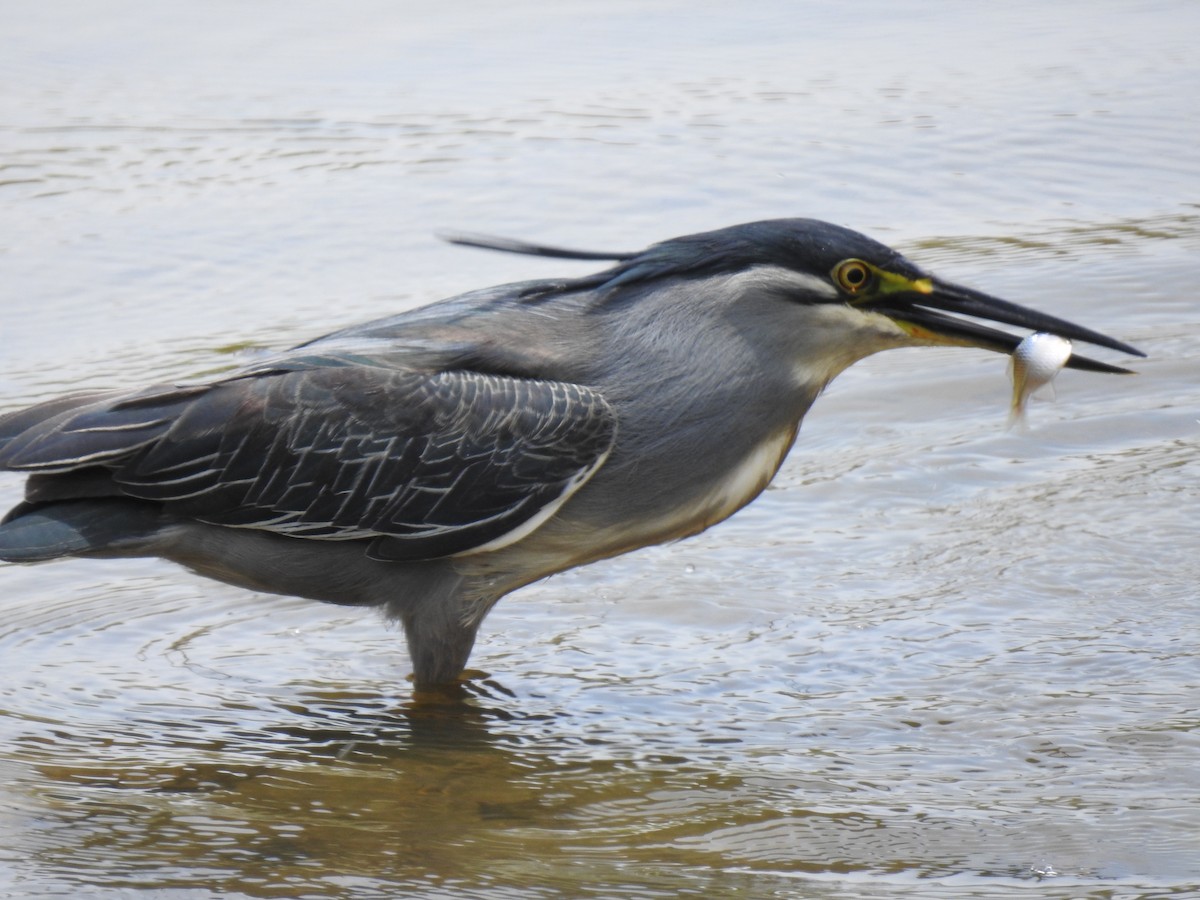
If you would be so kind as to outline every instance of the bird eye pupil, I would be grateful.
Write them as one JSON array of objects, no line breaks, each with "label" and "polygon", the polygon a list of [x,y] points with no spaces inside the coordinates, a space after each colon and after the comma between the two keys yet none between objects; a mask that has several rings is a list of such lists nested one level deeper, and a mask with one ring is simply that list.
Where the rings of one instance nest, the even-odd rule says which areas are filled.
[{"label": "bird eye pupil", "polygon": [[870,281],[871,273],[867,265],[857,260],[843,262],[835,271],[836,279],[842,288],[848,292],[854,293],[865,286]]}]

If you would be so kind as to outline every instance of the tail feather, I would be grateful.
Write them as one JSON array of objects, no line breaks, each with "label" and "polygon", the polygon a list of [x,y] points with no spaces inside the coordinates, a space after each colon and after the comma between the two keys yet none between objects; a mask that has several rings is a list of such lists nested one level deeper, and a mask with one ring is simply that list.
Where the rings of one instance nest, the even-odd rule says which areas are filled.
[{"label": "tail feather", "polygon": [[117,556],[140,555],[137,551],[146,548],[162,531],[166,524],[158,506],[133,500],[105,500],[96,501],[85,500],[43,504],[23,503],[14,508],[0,524],[0,560],[18,563],[36,562],[71,556]]}]

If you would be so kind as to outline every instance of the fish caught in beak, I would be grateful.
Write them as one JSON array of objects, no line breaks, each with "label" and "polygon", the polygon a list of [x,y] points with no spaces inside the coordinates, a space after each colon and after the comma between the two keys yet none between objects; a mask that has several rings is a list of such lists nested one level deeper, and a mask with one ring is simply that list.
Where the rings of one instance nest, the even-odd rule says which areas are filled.
[{"label": "fish caught in beak", "polygon": [[[1088,343],[1140,357],[1146,355],[1129,344],[1071,322],[991,296],[979,291],[931,278],[907,281],[905,288],[887,292],[874,301],[864,302],[863,307],[888,316],[912,336],[936,344],[977,347],[1011,355],[1025,337],[994,328],[975,320],[1018,326],[1036,332],[1049,333],[1068,340]],[[1131,370],[1072,353],[1064,365],[1068,368],[1108,373],[1131,374]]]}]

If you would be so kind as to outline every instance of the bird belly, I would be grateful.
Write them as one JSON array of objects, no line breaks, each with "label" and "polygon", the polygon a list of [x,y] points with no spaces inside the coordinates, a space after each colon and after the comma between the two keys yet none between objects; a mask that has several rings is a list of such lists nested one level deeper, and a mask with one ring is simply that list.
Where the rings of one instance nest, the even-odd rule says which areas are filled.
[{"label": "bird belly", "polygon": [[685,506],[669,518],[674,524],[673,533],[666,538],[668,540],[695,534],[727,518],[757,497],[772,480],[795,439],[796,431],[794,427],[774,434],[753,449],[715,485],[698,499]]},{"label": "bird belly", "polygon": [[775,434],[755,447],[705,491],[688,491],[687,499],[654,515],[607,522],[600,528],[588,517],[575,518],[569,502],[561,514],[512,548],[513,554],[537,559],[534,568],[543,570],[541,574],[560,571],[648,546],[685,538],[699,533],[727,518],[751,501],[769,484],[794,441],[797,429],[789,428]]}]

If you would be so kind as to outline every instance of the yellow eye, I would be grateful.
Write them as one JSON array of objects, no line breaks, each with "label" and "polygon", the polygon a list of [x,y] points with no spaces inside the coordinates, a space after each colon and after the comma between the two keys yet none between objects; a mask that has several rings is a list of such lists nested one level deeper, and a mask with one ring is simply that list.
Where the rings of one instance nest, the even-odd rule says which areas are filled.
[{"label": "yellow eye", "polygon": [[849,259],[838,264],[833,271],[833,277],[841,289],[851,294],[856,294],[869,285],[873,278],[872,269],[865,263],[856,259]]}]

